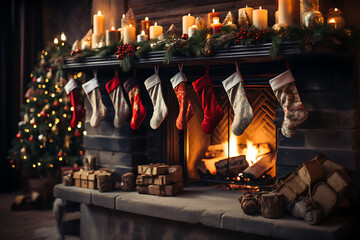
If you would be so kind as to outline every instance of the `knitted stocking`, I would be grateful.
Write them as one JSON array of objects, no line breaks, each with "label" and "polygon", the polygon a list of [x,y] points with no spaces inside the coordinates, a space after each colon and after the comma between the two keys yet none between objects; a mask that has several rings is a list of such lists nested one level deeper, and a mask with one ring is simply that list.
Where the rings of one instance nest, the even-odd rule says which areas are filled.
[{"label": "knitted stocking", "polygon": [[141,101],[140,91],[138,79],[134,76],[130,78],[124,83],[124,88],[125,90],[128,94],[132,109],[132,117],[130,123],[130,127],[134,130],[138,129],[145,118],[147,112]]},{"label": "knitted stocking", "polygon": [[145,80],[144,84],[146,88],[149,93],[154,108],[152,117],[150,121],[150,127],[153,129],[157,129],[165,118],[168,112],[167,107],[164,100],[162,92],[161,84],[161,80],[159,74],[158,75],[159,67],[155,67],[155,73],[146,80]]},{"label": "knitted stocking", "polygon": [[71,78],[68,83],[64,86],[64,88],[66,92],[69,96],[71,104],[74,110],[73,111],[73,115],[71,121],[71,127],[74,128],[75,128],[78,123],[78,122],[82,120],[85,114],[85,111],[79,96],[79,93],[77,88],[78,86],[76,82],[73,78]]},{"label": "knitted stocking", "polygon": [[96,75],[95,76],[95,77],[81,86],[83,88],[92,107],[92,115],[90,119],[90,125],[93,127],[98,127],[101,122],[104,118],[106,114],[106,108],[103,103],[102,100],[98,81]]},{"label": "knitted stocking", "polygon": [[195,110],[192,104],[191,103],[186,90],[186,81],[187,81],[186,77],[184,73],[182,73],[182,69],[183,65],[179,65],[179,68],[180,72],[170,79],[170,81],[177,97],[179,104],[179,114],[176,120],[176,127],[180,130],[184,130],[189,120],[191,119],[195,112]]},{"label": "knitted stocking", "polygon": [[223,112],[219,104],[216,99],[214,92],[212,83],[207,69],[206,75],[205,75],[194,82],[192,84],[203,109],[204,113],[204,118],[201,126],[204,133],[208,134],[212,134],[215,129],[223,117]]},{"label": "knitted stocking", "polygon": [[118,76],[116,72],[116,76],[110,81],[106,84],[106,89],[109,94],[113,104],[115,112],[114,123],[114,127],[118,128],[122,127],[130,113],[130,109],[126,101],[122,90],[120,78],[119,80]]},{"label": "knitted stocking", "polygon": [[222,83],[227,93],[230,102],[233,108],[234,112],[234,119],[231,128],[234,135],[238,136],[242,135],[247,127],[251,122],[253,118],[253,111],[251,106],[246,96],[244,88],[244,81],[242,77],[240,72],[237,66],[237,72],[233,74],[225,80]]},{"label": "knitted stocking", "polygon": [[297,89],[295,84],[295,80],[290,70],[288,70],[283,73],[272,79],[269,82],[274,93],[277,99],[281,105],[284,111],[284,120],[281,129],[282,134],[286,137],[289,138],[293,136],[298,128],[307,118],[308,114],[301,100]]}]

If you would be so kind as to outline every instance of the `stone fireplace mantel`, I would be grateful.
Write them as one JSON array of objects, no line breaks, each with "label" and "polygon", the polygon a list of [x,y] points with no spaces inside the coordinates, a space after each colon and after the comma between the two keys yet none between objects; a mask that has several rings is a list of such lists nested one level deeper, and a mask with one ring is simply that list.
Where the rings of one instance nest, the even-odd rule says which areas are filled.
[{"label": "stone fireplace mantel", "polygon": [[[162,197],[140,194],[135,191],[133,192],[116,191],[107,193],[101,193],[97,190],[93,190],[75,187],[70,187],[60,184],[55,186],[54,191],[54,196],[66,200],[81,203],[81,239],[97,239],[97,236],[102,236],[104,240],[107,235],[114,237],[116,232],[121,230],[112,229],[109,225],[113,224],[115,228],[120,228],[120,225],[115,224],[116,215],[123,216],[128,216],[123,212],[127,213],[136,214],[135,219],[151,217],[150,222],[155,218],[155,222],[160,219],[165,220],[161,226],[165,228],[167,224],[171,224],[175,222],[185,223],[189,223],[217,229],[220,231],[232,231],[234,235],[236,233],[254,234],[262,236],[283,239],[334,239],[341,238],[347,231],[351,225],[352,219],[339,216],[332,216],[327,220],[316,226],[310,225],[301,220],[290,217],[286,217],[278,219],[267,219],[260,216],[249,216],[244,214],[238,201],[239,193],[211,187],[186,187],[183,193],[175,197]],[[121,233],[124,239],[126,236]]]}]

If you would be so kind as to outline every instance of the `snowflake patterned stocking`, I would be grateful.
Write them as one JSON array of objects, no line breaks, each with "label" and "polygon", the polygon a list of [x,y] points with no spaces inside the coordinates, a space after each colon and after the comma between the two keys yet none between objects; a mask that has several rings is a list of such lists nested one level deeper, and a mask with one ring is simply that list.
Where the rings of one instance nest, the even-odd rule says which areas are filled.
[{"label": "snowflake patterned stocking", "polygon": [[74,110],[73,111],[73,115],[70,123],[72,128],[74,128],[77,126],[78,122],[82,120],[85,114],[85,111],[79,96],[79,93],[77,88],[78,86],[76,82],[73,78],[71,78],[68,83],[64,86],[64,88],[66,92],[69,96],[71,104]]}]

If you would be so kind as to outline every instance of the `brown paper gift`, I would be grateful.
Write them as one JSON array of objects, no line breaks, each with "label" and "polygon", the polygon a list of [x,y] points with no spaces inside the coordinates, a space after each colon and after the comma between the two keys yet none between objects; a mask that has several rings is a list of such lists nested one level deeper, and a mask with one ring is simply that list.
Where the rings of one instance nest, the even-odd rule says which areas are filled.
[{"label": "brown paper gift", "polygon": [[313,189],[312,198],[317,204],[319,208],[324,215],[325,216],[329,215],[335,208],[338,202],[338,196],[330,186],[324,182],[318,182]]},{"label": "brown paper gift", "polygon": [[324,174],[326,177],[330,174],[335,170],[339,170],[345,172],[347,171],[345,167],[340,164],[335,162],[328,158],[324,155],[320,153],[313,159],[316,159],[321,164]]},{"label": "brown paper gift", "polygon": [[328,175],[326,182],[340,197],[346,189],[348,189],[349,186],[351,182],[351,178],[343,171],[339,170],[336,170],[334,171]]},{"label": "brown paper gift", "polygon": [[81,187],[81,171],[76,171],[78,172],[74,172],[73,179],[74,177],[75,186],[77,187]]},{"label": "brown paper gift", "polygon": [[304,163],[297,171],[298,175],[303,182],[307,185],[310,185],[315,183],[323,179],[324,177],[324,175],[322,167],[317,159],[314,159]]},{"label": "brown paper gift", "polygon": [[105,192],[112,191],[114,190],[115,182],[115,178],[114,173],[112,170],[106,169],[102,169],[98,175],[96,176],[98,177],[97,186],[100,192]]}]

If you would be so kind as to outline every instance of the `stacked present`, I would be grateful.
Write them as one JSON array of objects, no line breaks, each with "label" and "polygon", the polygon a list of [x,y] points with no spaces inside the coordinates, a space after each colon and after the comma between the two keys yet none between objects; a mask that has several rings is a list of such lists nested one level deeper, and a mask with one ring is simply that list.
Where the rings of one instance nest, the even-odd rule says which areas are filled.
[{"label": "stacked present", "polygon": [[138,175],[136,181],[137,191],[142,194],[148,194],[162,196],[172,196],[177,194],[183,190],[182,166],[176,165],[171,166],[163,164],[151,164],[149,165],[138,165]]}]

